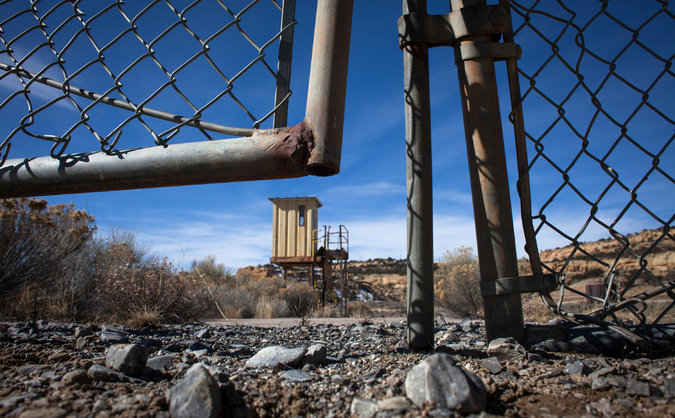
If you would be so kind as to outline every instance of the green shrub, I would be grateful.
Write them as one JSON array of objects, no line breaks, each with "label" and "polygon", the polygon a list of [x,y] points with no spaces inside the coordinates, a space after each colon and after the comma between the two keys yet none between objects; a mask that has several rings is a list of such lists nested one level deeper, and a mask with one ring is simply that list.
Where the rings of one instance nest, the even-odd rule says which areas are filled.
[{"label": "green shrub", "polygon": [[453,251],[445,252],[434,275],[435,289],[435,296],[439,305],[458,317],[478,317],[482,315],[483,309],[482,299],[480,291],[480,279],[477,260],[474,256],[471,248],[462,247]]}]

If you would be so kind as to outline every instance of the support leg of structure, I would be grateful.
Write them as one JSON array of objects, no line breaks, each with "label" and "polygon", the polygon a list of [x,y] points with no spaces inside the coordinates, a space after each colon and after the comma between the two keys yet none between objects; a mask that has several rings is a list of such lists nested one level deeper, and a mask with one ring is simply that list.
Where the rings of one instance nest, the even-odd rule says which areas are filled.
[{"label": "support leg of structure", "polygon": [[[430,108],[428,54],[428,46],[423,42],[408,44],[403,50],[406,136],[407,239],[407,301],[408,343],[411,349],[424,350],[433,348],[434,329],[433,260],[433,221]],[[426,13],[426,0],[403,0],[403,14],[414,13]]]}]

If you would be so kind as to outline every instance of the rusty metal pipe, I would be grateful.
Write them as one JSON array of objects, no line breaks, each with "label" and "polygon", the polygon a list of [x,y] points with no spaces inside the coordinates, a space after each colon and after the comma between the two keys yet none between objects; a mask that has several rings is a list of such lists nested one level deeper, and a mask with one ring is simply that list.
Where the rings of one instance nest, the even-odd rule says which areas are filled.
[{"label": "rusty metal pipe", "polygon": [[[433,243],[433,203],[432,170],[428,46],[423,41],[406,45],[403,52],[404,64],[405,117],[406,133],[406,186],[407,208],[407,307],[408,343],[411,348],[417,350],[433,349],[434,331]],[[426,0],[403,0],[403,14],[419,12],[426,13]]]},{"label": "rusty metal pipe", "polygon": [[308,91],[308,95],[305,120],[313,131],[315,138],[315,145],[308,162],[308,169],[311,174],[319,176],[333,175],[339,173],[341,152],[348,63],[353,5],[353,0],[318,0]]},{"label": "rusty metal pipe", "polygon": [[56,159],[48,157],[8,160],[0,170],[0,198],[90,192],[212,183],[299,177],[307,175],[306,163],[311,147],[311,134],[302,122],[297,127],[256,131],[254,136],[221,140],[174,144],[166,147],[152,147],[114,151],[108,154],[102,152],[73,154]]},{"label": "rusty metal pipe", "polygon": [[[469,165],[481,281],[492,281],[501,278],[518,276],[517,258],[509,189],[494,63],[491,57],[478,57],[462,60],[456,47],[457,63]],[[483,296],[487,339],[511,336],[522,342],[524,334],[521,297],[519,293],[495,296]],[[452,0],[453,10],[480,2],[484,4],[484,0]],[[460,43],[491,42],[489,36],[461,40]]]}]

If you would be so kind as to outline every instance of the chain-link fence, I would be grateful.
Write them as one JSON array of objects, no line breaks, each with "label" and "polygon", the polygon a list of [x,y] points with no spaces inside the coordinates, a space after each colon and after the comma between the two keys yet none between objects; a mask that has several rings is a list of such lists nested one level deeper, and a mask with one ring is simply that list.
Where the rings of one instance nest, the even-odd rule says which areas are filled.
[{"label": "chain-link fence", "polygon": [[[669,252],[675,248],[671,225],[674,219],[675,173],[674,125],[672,100],[675,89],[672,65],[675,22],[667,1],[654,0],[641,2],[597,1],[592,2],[510,1],[514,40],[522,49],[517,78],[510,76],[512,85],[520,83],[520,98],[510,116],[516,125],[516,139],[519,156],[519,183],[527,248],[534,274],[555,273],[560,286],[557,292],[542,292],[541,296],[551,310],[576,322],[610,324],[634,340],[662,336],[659,324],[673,321],[675,274],[670,268]],[[553,245],[560,248],[539,253],[538,246]],[[601,238],[600,244],[592,247],[587,243]],[[633,234],[643,228],[650,229],[640,234]]]},{"label": "chain-link fence", "polygon": [[109,153],[115,149],[209,139],[226,135],[251,136],[254,128],[271,127],[273,115],[275,127],[286,126],[285,110],[290,96],[289,86],[295,1],[270,0],[236,1],[207,0],[101,1],[28,1],[6,0],[0,3],[0,160],[50,155],[55,158],[68,154],[99,150]]}]

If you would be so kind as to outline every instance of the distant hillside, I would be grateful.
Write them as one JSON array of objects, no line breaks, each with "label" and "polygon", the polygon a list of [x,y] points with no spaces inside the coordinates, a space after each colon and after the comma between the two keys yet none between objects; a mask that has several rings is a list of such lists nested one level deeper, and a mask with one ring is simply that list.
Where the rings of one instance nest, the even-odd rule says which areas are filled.
[{"label": "distant hillside", "polygon": [[[613,238],[602,239],[597,241],[581,243],[580,249],[575,252],[565,272],[571,277],[590,277],[604,273],[605,269],[602,265],[585,254],[583,250],[599,258],[604,262],[611,265],[617,256],[623,251],[622,257],[617,264],[615,270],[620,274],[628,275],[640,268],[640,256],[649,250],[649,254],[645,258],[650,271],[660,277],[671,277],[675,272],[673,268],[675,261],[675,241],[667,237],[654,245],[658,238],[662,235],[662,231],[657,229],[650,229],[636,233],[625,235],[634,253],[627,249]],[[574,250],[574,245],[540,252],[541,260],[555,269],[559,269]],[[653,248],[649,249],[653,244]]]},{"label": "distant hillside", "polygon": [[[361,289],[361,295],[372,295],[373,300],[404,303],[406,290],[406,260],[388,258],[386,259],[373,259],[364,261],[350,260],[348,267],[349,275],[357,290]],[[652,272],[662,277],[672,277],[675,271],[672,267],[675,263],[675,242],[667,237],[656,245],[646,258]],[[567,275],[571,278],[578,277],[583,278],[598,277],[605,272],[603,266],[587,256],[581,251],[577,251],[566,269]],[[616,256],[622,249],[620,244],[614,239],[602,239],[597,241],[582,243],[580,248],[611,264]],[[661,234],[660,230],[652,229],[625,236],[636,253],[641,253],[648,249]],[[543,262],[556,268],[560,268],[574,249],[573,245],[565,247],[541,251],[540,256]],[[639,259],[632,255],[622,257],[617,266],[618,273],[630,273],[639,268]],[[248,272],[253,277],[260,278],[268,274],[269,266],[249,267],[240,270]],[[529,260],[521,259],[519,263],[520,274],[529,274]],[[307,272],[301,269],[289,274],[292,279],[303,279]]]}]

